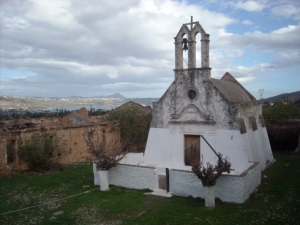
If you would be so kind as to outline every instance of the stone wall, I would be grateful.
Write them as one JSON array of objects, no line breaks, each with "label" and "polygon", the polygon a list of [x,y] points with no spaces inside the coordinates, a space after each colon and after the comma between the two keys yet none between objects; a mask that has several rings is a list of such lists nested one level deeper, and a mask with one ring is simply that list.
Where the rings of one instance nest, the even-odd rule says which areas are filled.
[{"label": "stone wall", "polygon": [[120,133],[117,123],[99,122],[91,122],[87,114],[87,110],[84,108],[62,118],[44,118],[37,120],[27,120],[9,121],[6,123],[2,124],[0,131],[0,167],[4,171],[6,167],[12,170],[22,170],[27,168],[27,165],[19,159],[17,154],[18,144],[27,139],[35,132],[46,132],[52,135],[56,135],[61,141],[65,143],[65,148],[61,151],[56,150],[53,155],[54,160],[64,165],[72,163],[76,163],[86,161],[92,158],[91,154],[88,151],[88,147],[84,135],[87,132],[92,132],[92,140],[107,144],[115,143],[120,144]]},{"label": "stone wall", "polygon": [[[92,155],[88,151],[88,147],[83,134],[92,130],[93,132],[93,138],[98,141],[108,144],[112,142],[116,142],[119,143],[119,129],[111,129],[113,125],[109,123],[103,123],[94,125],[86,126],[50,128],[47,131],[39,129],[37,130],[24,130],[17,133],[13,132],[7,137],[2,139],[0,143],[0,147],[1,161],[0,167],[8,166],[15,170],[22,170],[27,168],[26,164],[19,159],[17,154],[18,144],[21,141],[29,138],[35,132],[47,132],[50,134],[54,134],[62,140],[62,142],[65,142],[65,147],[63,151],[54,151],[53,157],[57,162],[64,165],[74,163],[83,162],[88,160],[92,158]],[[13,162],[8,163],[7,158],[7,147],[9,142],[13,142],[15,152]]]}]

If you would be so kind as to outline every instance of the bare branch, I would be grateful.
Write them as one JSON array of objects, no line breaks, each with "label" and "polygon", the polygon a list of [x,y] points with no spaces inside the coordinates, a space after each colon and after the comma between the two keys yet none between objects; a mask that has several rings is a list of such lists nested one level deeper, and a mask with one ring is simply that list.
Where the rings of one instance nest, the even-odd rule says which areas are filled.
[{"label": "bare branch", "polygon": [[217,154],[218,158],[218,162],[217,165],[213,166],[208,162],[204,168],[203,163],[203,155],[195,160],[194,159],[191,163],[193,173],[200,179],[204,187],[205,186],[212,186],[216,184],[216,181],[222,174],[224,172],[230,173],[233,169],[231,169],[231,164],[229,161],[228,157],[222,158],[224,156],[220,153]]},{"label": "bare branch", "polygon": [[99,170],[108,170],[115,166],[126,156],[127,152],[122,151],[122,148],[118,147],[115,147],[118,145],[113,141],[108,144],[101,143],[97,140],[93,140],[92,137],[93,132],[90,130],[84,134],[85,141],[87,142],[88,147],[88,151],[92,154],[94,158],[93,162],[96,163],[98,171]]}]

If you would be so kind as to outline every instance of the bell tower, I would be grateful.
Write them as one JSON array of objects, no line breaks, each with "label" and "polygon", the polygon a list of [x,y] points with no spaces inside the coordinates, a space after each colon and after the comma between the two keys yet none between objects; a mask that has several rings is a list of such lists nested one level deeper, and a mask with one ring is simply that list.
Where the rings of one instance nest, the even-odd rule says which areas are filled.
[{"label": "bell tower", "polygon": [[[196,54],[196,46],[197,42],[196,40],[196,36],[199,32],[201,35],[201,69],[210,69],[209,64],[209,34],[207,34],[198,21],[193,23],[193,18],[191,15],[191,22],[183,24],[175,38],[174,36],[175,42],[175,70],[183,70],[183,51],[188,51],[188,69],[196,69],[196,61],[197,63]],[[188,38],[182,38],[185,34]]]}]

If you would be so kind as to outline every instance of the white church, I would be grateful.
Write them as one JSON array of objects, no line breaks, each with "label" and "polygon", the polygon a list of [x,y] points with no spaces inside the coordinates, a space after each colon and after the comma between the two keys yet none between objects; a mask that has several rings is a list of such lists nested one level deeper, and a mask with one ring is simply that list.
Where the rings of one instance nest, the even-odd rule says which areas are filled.
[{"label": "white church", "polygon": [[[209,36],[198,22],[193,22],[191,18],[191,23],[183,24],[175,38],[175,59],[174,80],[158,102],[153,103],[153,116],[146,147],[145,153],[129,153],[118,166],[109,171],[109,183],[114,185],[137,189],[151,189],[155,193],[167,196],[182,196],[205,197],[201,181],[192,173],[190,163],[194,158],[202,156],[204,161],[216,165],[218,159],[216,153],[221,153],[224,157],[228,157],[234,170],[229,174],[223,174],[217,181],[215,188],[215,196],[226,202],[244,203],[261,182],[261,172],[274,161],[262,113],[262,105],[228,72],[220,79],[211,78],[211,69],[209,63]],[[187,68],[183,67],[185,61],[183,57],[184,53],[188,54]],[[200,37],[200,48],[197,42],[196,37]],[[197,63],[201,64],[200,68],[195,67]],[[201,49],[198,55],[196,49]],[[197,60],[196,55],[202,56]]]}]

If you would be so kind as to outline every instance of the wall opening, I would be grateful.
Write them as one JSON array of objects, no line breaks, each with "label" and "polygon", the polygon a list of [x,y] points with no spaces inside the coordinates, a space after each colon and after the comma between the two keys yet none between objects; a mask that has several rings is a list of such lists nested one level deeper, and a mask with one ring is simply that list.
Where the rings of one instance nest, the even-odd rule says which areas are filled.
[{"label": "wall opening", "polygon": [[[182,66],[183,64],[183,69],[187,69],[188,67],[188,56],[189,50],[181,50],[183,51],[183,57],[182,60],[183,58]],[[185,34],[182,39],[183,40],[182,45],[182,49],[183,49],[185,44],[184,45],[184,40],[186,40],[186,46],[188,46],[188,36]]]},{"label": "wall opening", "polygon": [[11,165],[14,162],[15,158],[15,147],[16,141],[10,141],[8,142],[7,143],[7,147],[6,145],[7,153],[7,165]]},{"label": "wall opening", "polygon": [[184,135],[184,159],[185,165],[191,165],[191,161],[198,159],[200,159],[200,135]]},{"label": "wall opening", "polygon": [[195,37],[196,44],[195,42],[196,48],[195,46],[196,52],[196,63],[195,68],[201,68],[202,66],[202,55],[201,40],[201,34],[199,33],[197,33]]}]

